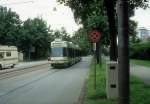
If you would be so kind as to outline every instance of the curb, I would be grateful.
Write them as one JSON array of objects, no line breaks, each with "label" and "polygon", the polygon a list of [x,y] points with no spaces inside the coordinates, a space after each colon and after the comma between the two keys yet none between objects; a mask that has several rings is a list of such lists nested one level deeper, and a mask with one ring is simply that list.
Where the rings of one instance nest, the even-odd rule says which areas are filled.
[{"label": "curb", "polygon": [[87,80],[88,82],[87,78],[84,82],[83,86],[82,86],[80,95],[76,104],[84,104],[85,97],[87,92]]}]

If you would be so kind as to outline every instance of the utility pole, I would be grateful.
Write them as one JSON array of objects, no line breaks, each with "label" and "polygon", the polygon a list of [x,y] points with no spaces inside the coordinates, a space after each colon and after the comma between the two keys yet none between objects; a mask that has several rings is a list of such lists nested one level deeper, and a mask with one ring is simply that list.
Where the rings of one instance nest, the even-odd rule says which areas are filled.
[{"label": "utility pole", "polygon": [[129,22],[128,9],[128,5],[129,1],[127,0],[118,0],[118,5],[117,3],[118,9],[117,7],[118,15],[118,61],[119,77],[119,99],[118,103],[121,104],[129,104],[129,56],[128,58],[129,54],[129,42],[128,44],[129,40]]}]

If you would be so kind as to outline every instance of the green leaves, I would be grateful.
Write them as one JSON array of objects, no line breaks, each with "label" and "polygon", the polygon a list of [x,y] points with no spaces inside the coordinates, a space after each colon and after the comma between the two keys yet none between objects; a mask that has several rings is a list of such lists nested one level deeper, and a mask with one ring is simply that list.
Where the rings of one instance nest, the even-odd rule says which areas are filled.
[{"label": "green leaves", "polygon": [[[41,18],[36,18],[32,19],[28,19],[25,21],[24,21],[22,26],[21,33],[20,42],[19,42],[21,50],[23,50],[27,55],[28,53],[28,52],[33,46],[35,49],[34,58],[36,59],[41,57],[47,53],[50,49],[50,43],[52,39],[52,34],[49,33],[50,29],[47,26],[46,22]],[[50,55],[50,52],[49,53]]]},{"label": "green leaves", "polygon": [[7,9],[6,7],[0,7],[0,44],[11,45],[16,45],[16,39],[13,37],[16,37],[16,34],[18,34],[18,29],[19,29],[21,24],[21,20],[20,20],[18,15],[14,12],[11,11],[11,9]]},{"label": "green leaves", "polygon": [[[52,37],[50,31],[50,27],[48,27],[45,21],[41,18],[27,19],[26,21],[22,22],[19,17],[19,15],[12,11],[10,10],[12,9],[8,9],[5,7],[0,7],[0,44],[5,45],[14,45],[18,47],[19,51],[20,51],[24,52],[24,56],[27,57],[29,53],[29,51],[33,48],[35,48],[34,56],[33,58],[36,59],[44,56],[50,54],[49,49],[50,51],[50,42],[52,41]],[[32,56],[30,57],[32,58]]]}]

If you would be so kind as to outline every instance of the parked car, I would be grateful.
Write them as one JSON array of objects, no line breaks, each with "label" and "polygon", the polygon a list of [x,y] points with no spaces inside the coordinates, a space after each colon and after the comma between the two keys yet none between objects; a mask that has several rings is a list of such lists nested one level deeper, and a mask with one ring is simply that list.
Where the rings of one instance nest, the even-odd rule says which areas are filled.
[{"label": "parked car", "polygon": [[3,68],[9,67],[13,68],[18,62],[18,51],[17,47],[13,46],[0,46],[0,70],[5,69]]}]

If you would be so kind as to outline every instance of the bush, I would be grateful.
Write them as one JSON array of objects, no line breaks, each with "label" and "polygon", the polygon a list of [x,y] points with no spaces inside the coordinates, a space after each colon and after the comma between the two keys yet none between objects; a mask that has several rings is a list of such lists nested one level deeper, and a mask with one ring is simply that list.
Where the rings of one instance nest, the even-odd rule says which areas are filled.
[{"label": "bush", "polygon": [[144,43],[138,43],[130,44],[130,51],[129,49],[130,53],[130,58],[139,59],[146,60],[150,60],[150,42],[146,42]]}]

